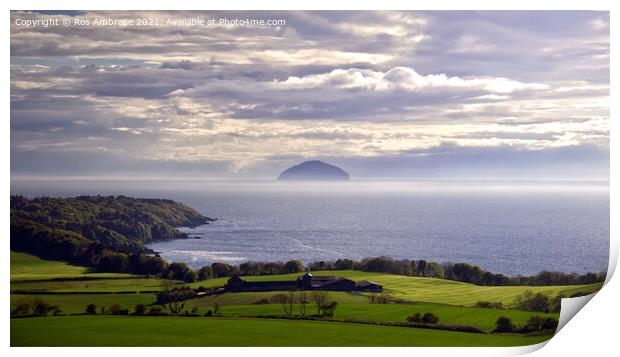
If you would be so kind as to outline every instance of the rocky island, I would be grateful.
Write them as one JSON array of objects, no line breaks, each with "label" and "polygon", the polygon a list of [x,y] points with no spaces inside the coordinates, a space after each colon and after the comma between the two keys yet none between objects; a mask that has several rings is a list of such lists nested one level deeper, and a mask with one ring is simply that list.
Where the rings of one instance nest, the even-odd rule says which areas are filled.
[{"label": "rocky island", "polygon": [[307,161],[292,167],[284,171],[279,175],[278,180],[296,180],[319,181],[345,181],[349,180],[349,174],[341,168],[328,164],[318,160],[311,161]]}]

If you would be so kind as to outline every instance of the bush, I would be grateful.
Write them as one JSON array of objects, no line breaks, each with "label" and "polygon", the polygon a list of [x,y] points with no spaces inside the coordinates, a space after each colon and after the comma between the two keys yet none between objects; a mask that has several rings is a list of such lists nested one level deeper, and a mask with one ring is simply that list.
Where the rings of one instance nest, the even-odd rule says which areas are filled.
[{"label": "bush", "polygon": [[283,271],[285,273],[296,273],[301,272],[304,270],[304,266],[302,262],[298,260],[290,260],[284,264]]},{"label": "bush", "polygon": [[201,281],[213,278],[213,270],[211,266],[205,266],[201,268],[198,273],[198,279]]},{"label": "bush", "polygon": [[503,304],[504,303],[499,302],[479,301],[476,303],[476,307],[483,308],[502,309],[504,309],[505,308]]},{"label": "bush", "polygon": [[526,290],[524,293],[516,297],[515,299],[518,309],[528,311],[545,312],[549,312],[552,302],[550,298],[546,295],[539,293],[533,294],[530,290]]},{"label": "bush", "polygon": [[429,312],[426,312],[422,317],[422,322],[424,323],[433,324],[437,324],[439,321],[439,317],[433,313]]},{"label": "bush", "polygon": [[114,304],[109,307],[109,313],[113,315],[127,315],[129,314],[129,310],[125,308],[122,308],[121,305],[117,304]]},{"label": "bush", "polygon": [[406,318],[407,321],[411,323],[418,323],[422,322],[422,317],[420,313],[416,313],[412,315],[411,315]]},{"label": "bush", "polygon": [[335,310],[338,304],[336,301],[332,301],[322,306],[323,315],[329,317],[333,317],[334,315]]},{"label": "bush", "polygon": [[558,325],[558,320],[552,317],[532,316],[526,323],[522,328],[522,332],[533,332],[547,330],[555,330]]},{"label": "bush", "polygon": [[184,275],[182,280],[186,283],[192,283],[196,281],[197,281],[198,277],[197,273],[194,271],[190,269],[191,270],[186,271]]},{"label": "bush", "polygon": [[496,327],[494,331],[497,332],[511,332],[515,330],[515,326],[510,318],[504,316],[500,316],[496,321]]},{"label": "bush", "polygon": [[31,312],[31,304],[28,302],[22,302],[16,305],[16,306],[11,313],[11,316],[29,316]]},{"label": "bush", "polygon": [[556,330],[559,324],[559,321],[555,318],[551,317],[547,317],[544,321],[542,326],[543,330]]},{"label": "bush", "polygon": [[148,315],[153,316],[164,316],[168,315],[167,313],[163,311],[161,307],[151,307],[149,310]]},{"label": "bush", "polygon": [[173,263],[168,266],[169,274],[169,275],[171,279],[176,280],[183,281],[187,272],[191,270],[185,263]]},{"label": "bush", "polygon": [[11,315],[16,317],[21,316],[47,316],[51,312],[55,315],[59,315],[62,311],[58,305],[52,305],[38,298],[28,302],[21,302],[11,311]]},{"label": "bush", "polygon": [[146,306],[143,304],[139,304],[135,306],[135,315],[144,315],[146,312]]},{"label": "bush", "polygon": [[268,304],[270,303],[269,299],[265,298],[263,298],[261,299],[257,300],[251,304],[255,305],[259,305]]},{"label": "bush", "polygon": [[86,308],[86,313],[88,314],[95,315],[96,313],[96,305],[91,303]]}]

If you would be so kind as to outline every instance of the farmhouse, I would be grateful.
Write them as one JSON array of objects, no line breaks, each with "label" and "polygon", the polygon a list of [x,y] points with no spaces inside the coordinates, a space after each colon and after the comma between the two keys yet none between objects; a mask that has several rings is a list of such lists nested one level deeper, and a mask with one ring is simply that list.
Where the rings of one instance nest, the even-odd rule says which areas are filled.
[{"label": "farmhouse", "polygon": [[250,282],[242,279],[236,275],[230,278],[225,286],[225,290],[231,292],[252,292],[275,291],[306,290],[343,291],[378,292],[382,292],[384,287],[373,282],[365,280],[357,282],[349,279],[332,276],[314,276],[307,271],[303,276],[298,277],[296,280],[286,281],[270,281]]}]

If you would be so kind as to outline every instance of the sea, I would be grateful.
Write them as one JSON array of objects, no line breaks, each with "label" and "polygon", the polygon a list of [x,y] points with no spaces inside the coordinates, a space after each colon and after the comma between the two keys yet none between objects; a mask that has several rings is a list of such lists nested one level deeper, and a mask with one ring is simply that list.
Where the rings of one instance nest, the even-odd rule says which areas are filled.
[{"label": "sea", "polygon": [[28,196],[74,196],[86,194],[121,194],[134,197],[167,198],[182,202],[217,221],[207,225],[180,228],[191,238],[152,243],[149,247],[171,262],[184,262],[195,268],[216,262],[238,264],[247,261],[283,261],[298,259],[306,263],[317,261],[334,261],[340,258],[360,260],[366,257],[388,256],[397,259],[424,260],[442,262],[464,262],[477,265],[491,272],[512,275],[532,275],[544,270],[574,273],[607,271],[609,252],[610,221],[609,181],[459,181],[443,180],[421,181],[383,181],[311,182],[180,180],[42,180],[12,179],[10,193]]}]

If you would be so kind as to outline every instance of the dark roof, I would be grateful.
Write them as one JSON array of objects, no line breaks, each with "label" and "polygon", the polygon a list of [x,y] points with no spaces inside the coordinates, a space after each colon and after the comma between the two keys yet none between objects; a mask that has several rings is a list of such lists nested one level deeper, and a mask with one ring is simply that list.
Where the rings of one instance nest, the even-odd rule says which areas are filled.
[{"label": "dark roof", "polygon": [[319,284],[313,284],[313,286],[322,287],[328,286],[334,284],[347,283],[351,283],[355,284],[355,282],[349,279],[343,278],[336,278],[338,279],[328,280],[330,281],[319,282]]},{"label": "dark roof", "polygon": [[[313,282],[318,282],[329,281],[338,279],[337,277],[333,276],[314,276],[310,274],[308,274],[312,279]],[[303,278],[303,276],[299,276],[298,278],[297,276],[297,280],[302,280]]]},{"label": "dark roof", "polygon": [[361,280],[356,283],[356,286],[360,287],[375,286],[381,286],[381,285],[371,281],[365,280]]},{"label": "dark roof", "polygon": [[276,286],[296,286],[299,284],[295,281],[268,281],[254,282],[250,282],[244,281],[244,286],[249,287],[255,287]]}]

